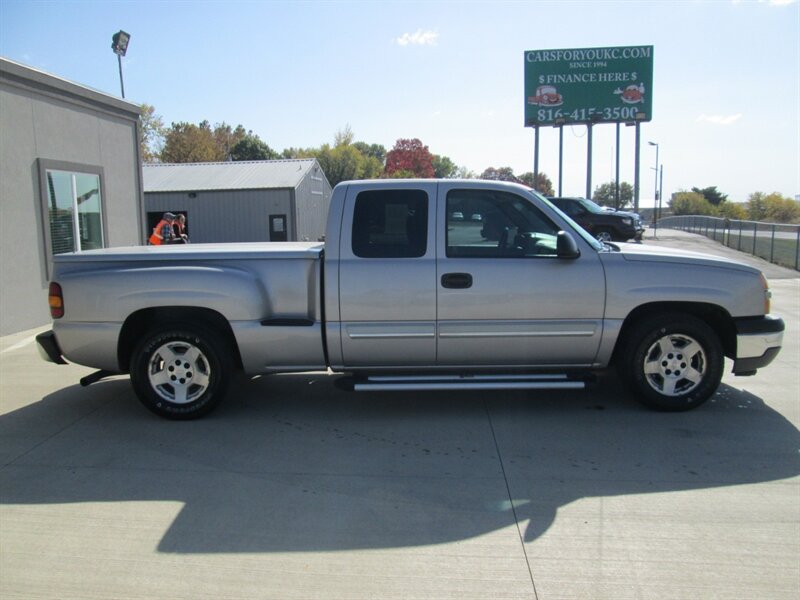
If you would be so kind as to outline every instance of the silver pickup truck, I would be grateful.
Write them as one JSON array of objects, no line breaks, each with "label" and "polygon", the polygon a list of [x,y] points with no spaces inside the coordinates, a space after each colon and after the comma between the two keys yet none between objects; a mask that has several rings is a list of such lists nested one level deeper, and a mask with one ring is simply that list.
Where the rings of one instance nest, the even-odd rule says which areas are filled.
[{"label": "silver pickup truck", "polygon": [[686,410],[698,406],[714,393],[722,377],[725,355],[733,360],[734,375],[751,375],[772,361],[781,348],[784,321],[769,315],[770,292],[765,277],[755,268],[714,257],[631,244],[600,243],[538,193],[514,184],[469,180],[377,180],[341,183],[333,190],[325,242],[128,247],[56,255],[49,297],[54,328],[37,337],[42,356],[55,363],[67,360],[101,370],[81,381],[86,385],[112,373],[128,373],[140,401],[160,416],[178,419],[200,417],[220,403],[235,369],[251,374],[329,369],[346,375],[345,383],[356,390],[575,389],[584,387],[596,371],[614,365],[641,402],[660,410]]}]

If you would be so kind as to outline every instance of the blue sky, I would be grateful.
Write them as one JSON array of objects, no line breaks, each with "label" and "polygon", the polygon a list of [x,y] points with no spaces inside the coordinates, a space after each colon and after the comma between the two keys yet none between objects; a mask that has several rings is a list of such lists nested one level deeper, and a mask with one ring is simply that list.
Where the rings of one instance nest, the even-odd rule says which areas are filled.
[{"label": "blue sky", "polygon": [[[0,55],[113,95],[120,93],[117,59],[111,50],[111,35],[122,28],[133,36],[123,66],[127,100],[152,104],[168,124],[173,121],[243,124],[276,150],[332,143],[336,131],[349,124],[358,140],[392,146],[399,137],[418,137],[434,152],[479,173],[488,167],[511,166],[516,173],[533,170],[533,130],[524,128],[523,54],[525,50],[640,45],[654,45],[653,121],[642,125],[642,206],[653,205],[655,150],[646,141],[658,141],[664,169],[664,196],[677,190],[715,185],[733,200],[744,200],[751,191],[777,191],[791,197],[800,194],[800,8],[796,1],[410,2],[75,2],[1,1],[0,6]],[[583,196],[586,185],[586,127],[566,127],[563,193]],[[592,186],[614,179],[614,125],[594,127]],[[557,185],[558,135],[554,128],[541,129],[540,167]],[[633,182],[634,128],[621,128],[621,179]]]}]

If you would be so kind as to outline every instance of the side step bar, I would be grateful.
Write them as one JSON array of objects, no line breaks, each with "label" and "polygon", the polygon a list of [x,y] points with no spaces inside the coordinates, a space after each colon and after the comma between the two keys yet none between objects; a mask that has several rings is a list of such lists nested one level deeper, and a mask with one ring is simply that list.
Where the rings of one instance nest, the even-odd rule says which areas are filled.
[{"label": "side step bar", "polygon": [[354,391],[423,391],[446,390],[511,390],[584,389],[592,376],[584,375],[549,374],[530,374],[526,375],[413,375],[370,376],[364,379],[356,379],[350,382]]}]

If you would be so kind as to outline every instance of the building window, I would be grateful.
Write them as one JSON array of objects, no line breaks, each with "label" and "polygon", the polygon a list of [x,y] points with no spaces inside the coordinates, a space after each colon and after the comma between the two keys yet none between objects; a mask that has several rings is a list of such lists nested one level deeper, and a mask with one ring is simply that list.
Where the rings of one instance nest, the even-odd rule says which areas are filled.
[{"label": "building window", "polygon": [[104,209],[103,172],[102,167],[39,159],[39,169],[44,236],[48,259],[48,266],[53,255],[102,248],[106,246],[106,229]]},{"label": "building window", "polygon": [[100,177],[95,174],[68,172],[48,169],[46,173],[47,191],[48,220],[50,232],[51,250],[54,255],[69,252],[102,248],[104,244],[102,225],[102,201],[100,187]]}]

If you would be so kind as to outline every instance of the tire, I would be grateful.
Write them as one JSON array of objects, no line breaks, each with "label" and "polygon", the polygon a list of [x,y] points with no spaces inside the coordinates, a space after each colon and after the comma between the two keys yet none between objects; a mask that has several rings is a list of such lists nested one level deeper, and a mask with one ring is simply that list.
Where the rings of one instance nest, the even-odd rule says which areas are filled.
[{"label": "tire", "polygon": [[620,375],[642,403],[654,409],[665,411],[683,411],[695,408],[712,396],[720,384],[724,365],[724,355],[719,337],[706,323],[693,316],[680,313],[668,313],[651,317],[636,324],[627,337],[627,342],[619,359]]},{"label": "tire", "polygon": [[600,229],[595,231],[595,238],[602,242],[608,242],[613,241],[613,235],[609,230],[605,229]]},{"label": "tire", "polygon": [[149,410],[162,417],[178,420],[199,418],[214,409],[224,397],[233,371],[230,348],[220,336],[201,326],[177,324],[148,332],[137,345],[132,355],[130,366],[130,374],[133,387],[139,399]]}]

